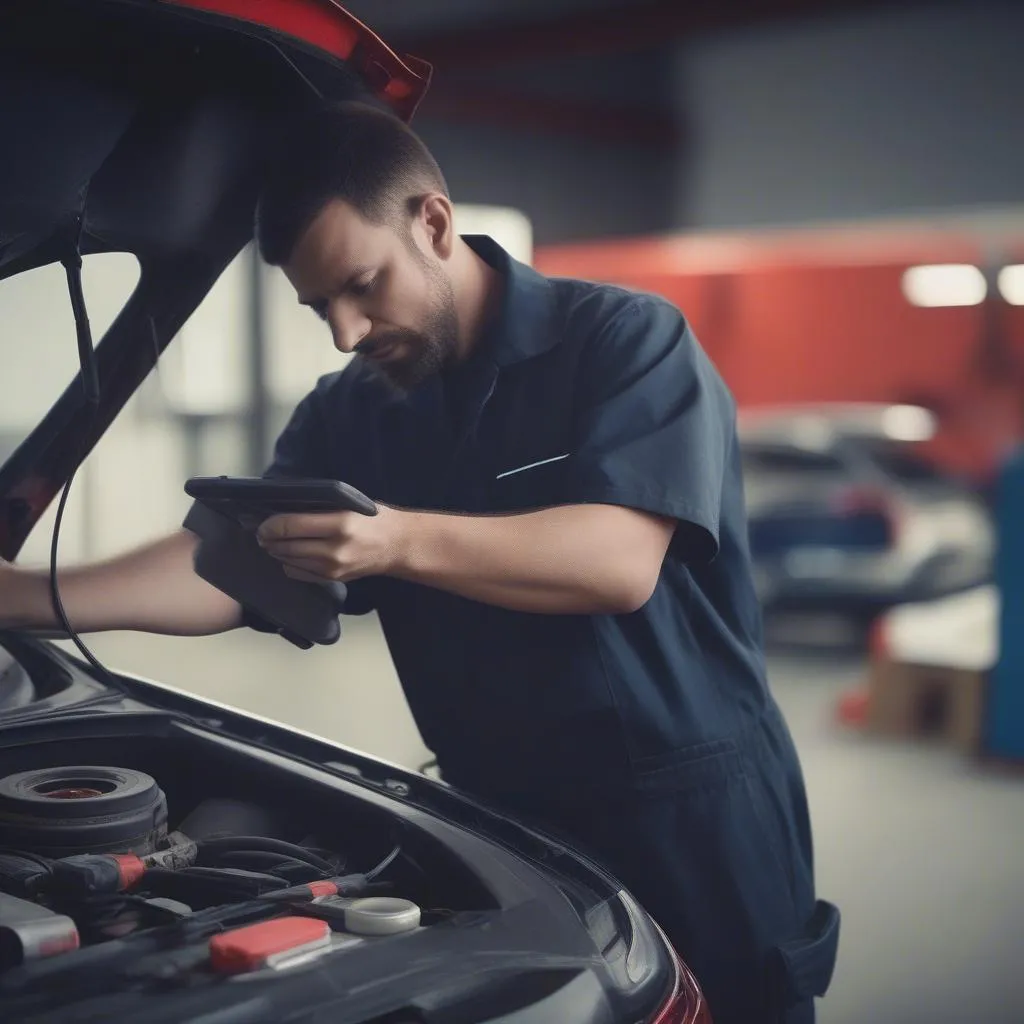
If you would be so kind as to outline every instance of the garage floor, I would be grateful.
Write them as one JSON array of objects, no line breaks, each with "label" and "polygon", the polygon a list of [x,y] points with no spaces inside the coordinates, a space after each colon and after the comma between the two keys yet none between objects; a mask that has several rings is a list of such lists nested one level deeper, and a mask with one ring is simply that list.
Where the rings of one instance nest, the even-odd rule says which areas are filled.
[{"label": "garage floor", "polygon": [[798,744],[806,775],[816,839],[819,893],[839,905],[843,915],[840,958],[829,997],[821,1003],[820,1021],[826,1024],[1017,1024],[1024,1020],[1024,775],[987,772],[944,748],[870,739],[832,726],[836,695],[859,677],[860,667],[848,660],[837,666],[833,658],[774,658],[770,678]]},{"label": "garage floor", "polygon": [[[1024,777],[986,771],[941,748],[870,740],[834,726],[833,709],[837,695],[859,676],[859,665],[847,656],[775,656],[771,668],[774,689],[790,723],[805,765],[816,836],[820,894],[840,905],[844,918],[839,965],[830,995],[822,1002],[819,1020],[825,1024],[1015,1024],[1024,1021]],[[274,638],[244,634],[193,640],[115,634],[93,638],[94,651],[114,665],[313,732],[415,768],[428,756],[410,719],[374,618],[346,621],[342,646],[302,653]]]}]

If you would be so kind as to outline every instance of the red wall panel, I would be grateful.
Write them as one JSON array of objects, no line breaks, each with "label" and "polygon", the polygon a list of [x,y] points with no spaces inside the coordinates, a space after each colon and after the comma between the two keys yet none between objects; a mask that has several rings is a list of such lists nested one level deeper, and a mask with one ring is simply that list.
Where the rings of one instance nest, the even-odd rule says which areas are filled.
[{"label": "red wall panel", "polygon": [[1021,437],[1024,406],[1024,309],[999,302],[994,312],[1012,361],[994,369],[981,359],[989,309],[984,306],[923,308],[912,305],[902,293],[902,275],[909,266],[928,263],[981,262],[980,244],[963,234],[887,230],[874,237],[868,232],[771,237],[632,240],[538,250],[535,263],[542,272],[609,281],[663,295],[680,307],[742,406],[811,401],[928,401],[940,411],[940,435],[932,447],[935,458],[957,471],[986,477],[1006,447]]}]

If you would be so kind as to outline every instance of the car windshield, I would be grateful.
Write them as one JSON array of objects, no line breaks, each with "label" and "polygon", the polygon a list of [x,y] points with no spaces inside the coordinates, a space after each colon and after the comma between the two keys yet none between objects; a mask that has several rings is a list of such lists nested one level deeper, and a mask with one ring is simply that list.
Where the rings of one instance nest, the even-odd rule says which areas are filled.
[{"label": "car windshield", "polygon": [[880,439],[872,439],[858,443],[876,465],[889,476],[903,483],[920,484],[943,484],[947,482],[947,476],[915,451],[911,445]]},{"label": "car windshield", "polygon": [[808,476],[832,475],[841,472],[843,468],[842,462],[835,456],[829,453],[803,449],[796,446],[745,444],[742,453],[742,464],[746,474],[778,474]]}]

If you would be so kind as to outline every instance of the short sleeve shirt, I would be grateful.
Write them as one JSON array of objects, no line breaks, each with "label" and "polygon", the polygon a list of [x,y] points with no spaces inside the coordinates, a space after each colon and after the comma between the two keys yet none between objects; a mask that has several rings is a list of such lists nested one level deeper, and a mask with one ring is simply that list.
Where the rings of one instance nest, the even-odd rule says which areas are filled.
[{"label": "short sleeve shirt", "polygon": [[666,782],[713,744],[741,734],[770,703],[765,683],[760,615],[752,583],[733,398],[678,309],[659,297],[584,281],[549,278],[514,260],[489,238],[473,237],[466,241],[505,278],[502,305],[467,364],[429,380],[408,395],[396,395],[356,358],[342,372],[323,378],[297,409],[278,442],[270,474],[329,476],[347,481],[380,502],[402,507],[473,514],[513,513],[560,505],[606,503],[671,517],[677,526],[652,597],[636,612],[617,615],[547,615],[508,610],[407,581],[375,576],[352,584],[346,612],[376,610],[415,721],[448,779],[493,793],[536,788],[631,790]]}]

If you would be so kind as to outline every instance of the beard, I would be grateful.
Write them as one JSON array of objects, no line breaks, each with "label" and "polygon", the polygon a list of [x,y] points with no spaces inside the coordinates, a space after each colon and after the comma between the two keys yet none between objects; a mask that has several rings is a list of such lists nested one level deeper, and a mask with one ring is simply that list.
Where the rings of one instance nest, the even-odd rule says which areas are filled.
[{"label": "beard", "polygon": [[[452,361],[456,354],[458,325],[453,292],[450,281],[434,267],[427,265],[426,269],[433,279],[435,296],[434,306],[419,329],[401,328],[376,335],[368,346],[365,342],[360,346],[367,365],[396,392],[404,395],[414,390],[431,377],[439,373]],[[374,361],[373,354],[375,350],[388,348],[393,346],[405,353],[401,359],[387,362]]]}]

